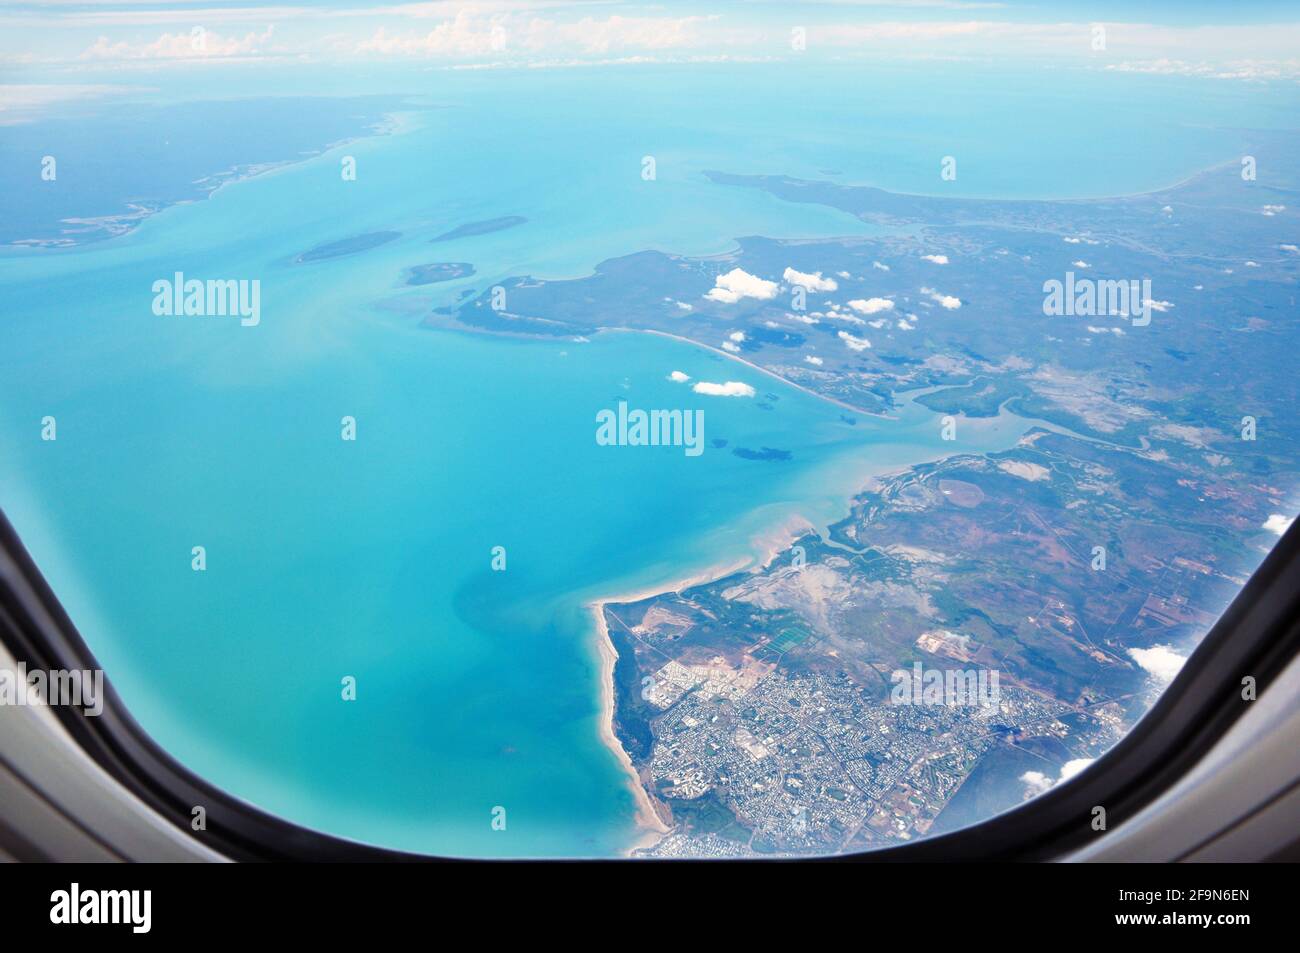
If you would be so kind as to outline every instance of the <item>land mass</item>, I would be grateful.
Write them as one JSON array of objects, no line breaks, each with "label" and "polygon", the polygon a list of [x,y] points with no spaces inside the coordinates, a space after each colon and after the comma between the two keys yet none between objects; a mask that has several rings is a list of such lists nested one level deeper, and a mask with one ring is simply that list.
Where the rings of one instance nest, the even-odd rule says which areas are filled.
[{"label": "land mass", "polygon": [[[613,730],[668,834],[638,851],[655,857],[830,853],[899,843],[1009,809],[1111,747],[1149,706],[1278,537],[1264,526],[1292,512],[1300,437],[1286,422],[1300,395],[1289,343],[1295,339],[1300,181],[1244,182],[1235,166],[1213,169],[1158,193],[1088,201],[952,200],[775,176],[710,175],[719,188],[756,188],[788,201],[832,205],[880,228],[866,238],[794,240],[742,236],[730,254],[698,259],[650,250],[602,262],[588,277],[550,282],[523,275],[428,314],[430,327],[577,340],[612,329],[669,335],[701,345],[857,413],[894,414],[908,401],[933,411],[935,428],[952,427],[952,453],[942,460],[867,479],[843,521],[807,532],[754,571],[723,570],[687,588],[605,601],[600,611],[615,654]],[[1150,282],[1147,325],[1125,310],[1066,317],[1045,312],[1045,282],[1066,276]],[[1001,697],[992,705],[900,704],[890,691],[896,673],[918,665],[943,671],[998,673]],[[1015,448],[998,454],[963,448],[964,422],[1005,410],[1036,423]],[[780,465],[781,449],[735,447],[755,467]]]},{"label": "land mass", "polygon": [[409,270],[406,284],[410,286],[424,285],[449,281],[459,278],[473,275],[475,271],[473,264],[454,262],[434,263],[414,266]]}]

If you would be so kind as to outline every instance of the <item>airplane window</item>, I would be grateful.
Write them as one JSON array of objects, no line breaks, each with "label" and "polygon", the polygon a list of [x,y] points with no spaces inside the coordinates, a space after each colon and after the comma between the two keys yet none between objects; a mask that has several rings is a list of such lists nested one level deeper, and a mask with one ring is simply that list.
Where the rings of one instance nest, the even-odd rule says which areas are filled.
[{"label": "airplane window", "polygon": [[[1295,28],[1253,10],[1056,12],[1016,3],[976,13],[956,5],[695,4],[395,5],[312,6],[112,3],[28,8],[0,33],[0,506],[101,668],[46,684],[45,699],[101,715],[105,678],[142,731],[189,772],[257,809],[322,834],[405,852],[472,857],[772,858],[869,852],[964,829],[1067,783],[1127,736],[1291,524],[1300,496],[1295,359],[1300,217]],[[20,705],[27,673],[8,672],[0,701]]]}]

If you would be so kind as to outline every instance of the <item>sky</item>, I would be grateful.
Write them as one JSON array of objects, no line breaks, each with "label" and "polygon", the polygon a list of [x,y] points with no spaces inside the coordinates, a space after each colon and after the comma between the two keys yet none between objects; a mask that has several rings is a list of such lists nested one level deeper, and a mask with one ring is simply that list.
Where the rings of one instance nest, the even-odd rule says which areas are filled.
[{"label": "sky", "polygon": [[37,2],[0,1],[0,125],[63,99],[111,95],[114,91],[158,82],[161,76],[244,67],[304,66],[319,67],[411,64],[423,69],[554,68],[652,62],[757,62],[804,58],[829,62],[909,59],[1059,65],[1070,67],[1205,77],[1214,81],[1295,81],[1300,78],[1300,4],[1261,0],[1255,3],[1161,2],[1022,2],[1018,0],[826,0],[809,3],[744,0],[645,3],[610,0],[478,0],[474,2],[367,2],[363,0],[258,3],[248,0],[48,0]]}]

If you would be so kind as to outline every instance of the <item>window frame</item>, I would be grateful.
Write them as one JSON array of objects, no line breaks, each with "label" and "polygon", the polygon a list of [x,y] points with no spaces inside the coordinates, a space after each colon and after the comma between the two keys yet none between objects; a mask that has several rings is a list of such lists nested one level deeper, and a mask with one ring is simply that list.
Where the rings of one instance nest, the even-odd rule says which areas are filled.
[{"label": "window frame", "polygon": [[[1049,861],[1096,840],[1091,823],[1093,806],[1103,805],[1110,831],[1175,785],[1250,706],[1241,696],[1242,679],[1253,676],[1260,696],[1300,649],[1300,526],[1293,526],[1279,541],[1195,649],[1176,678],[1119,743],[1075,777],[1018,806],[970,826],[906,844],[816,859],[843,863]],[[425,862],[468,859],[419,854],[364,844],[306,828],[240,800],[187,769],[156,743],[132,717],[105,672],[103,713],[93,718],[71,705],[50,709],[79,746],[112,777],[185,834],[230,859],[240,861],[336,862]],[[0,508],[0,639],[15,659],[31,668],[81,670],[101,668]],[[199,803],[207,810],[207,829],[199,834],[190,829],[192,807]],[[5,846],[24,854],[22,841]]]}]

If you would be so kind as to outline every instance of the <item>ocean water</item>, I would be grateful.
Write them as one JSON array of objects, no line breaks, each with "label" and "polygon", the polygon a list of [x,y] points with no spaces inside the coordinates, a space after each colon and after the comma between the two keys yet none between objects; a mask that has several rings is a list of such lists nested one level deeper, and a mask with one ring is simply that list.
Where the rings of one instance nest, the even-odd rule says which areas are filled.
[{"label": "ocean water", "polygon": [[[842,421],[840,409],[699,347],[649,335],[611,332],[585,342],[494,339],[418,328],[420,312],[512,274],[556,278],[586,274],[602,259],[651,247],[687,255],[724,253],[741,234],[791,237],[865,234],[863,225],[834,210],[784,204],[758,191],[710,186],[702,169],[812,174],[815,166],[886,185],[883,157],[929,135],[929,126],[859,138],[830,105],[847,93],[828,86],[824,104],[796,115],[785,100],[740,95],[731,113],[719,107],[744,79],[711,73],[693,98],[683,77],[631,72],[600,86],[581,76],[446,78],[402,116],[393,134],[360,140],[157,214],[127,235],[83,248],[0,253],[0,291],[5,302],[0,378],[0,501],[136,719],[186,766],[259,807],[333,834],[403,849],[483,856],[604,855],[625,850],[637,836],[627,778],[598,734],[601,688],[588,600],[664,584],[762,554],[774,531],[797,516],[819,525],[837,518],[869,473],[947,454],[1010,447],[1028,424],[1006,417],[966,427],[959,447],[943,444],[933,415],[908,407],[894,420]],[[703,408],[706,439],[729,441],[692,459],[679,448],[598,447],[594,417],[622,400],[641,408]],[[261,325],[243,329],[236,319],[154,316],[151,283],[179,271],[191,277],[261,279]],[[361,254],[305,265],[293,259],[312,246],[375,230],[399,230],[401,238]],[[479,274],[432,288],[403,289],[404,268],[446,260],[473,262]],[[697,380],[749,382],[759,399],[705,398],[666,378],[675,369]],[[463,223],[507,215],[528,217],[519,228],[430,246],[429,239]],[[747,461],[730,453],[735,446],[789,450],[788,462]],[[1147,162],[1115,189],[1185,171]],[[1223,144],[1205,136],[1183,161],[1219,159]],[[357,182],[340,180],[342,156],[357,158]],[[357,678],[357,701],[340,700],[340,678]],[[57,417],[58,441],[39,439],[44,416]],[[357,441],[340,440],[342,416],[357,418]],[[207,547],[207,571],[190,570],[194,545]],[[506,571],[490,570],[492,547],[506,547]],[[657,180],[641,179],[642,156],[656,156]],[[491,811],[506,808],[507,831],[491,830]]]}]

